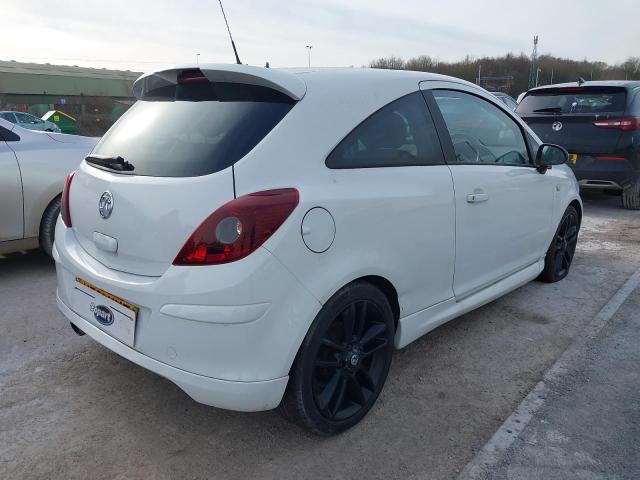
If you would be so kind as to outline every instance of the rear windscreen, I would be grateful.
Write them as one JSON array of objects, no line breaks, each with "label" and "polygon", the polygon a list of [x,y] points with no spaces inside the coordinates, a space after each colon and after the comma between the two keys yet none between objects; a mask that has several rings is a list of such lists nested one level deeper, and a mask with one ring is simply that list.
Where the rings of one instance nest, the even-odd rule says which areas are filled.
[{"label": "rear windscreen", "polygon": [[181,85],[154,97],[152,101],[140,100],[131,107],[105,135],[92,153],[107,157],[120,157],[133,166],[132,170],[124,173],[136,175],[168,177],[188,177],[205,175],[225,169],[246,155],[278,124],[291,109],[295,102],[285,95],[268,88],[249,85],[216,83],[206,83],[202,85]]},{"label": "rear windscreen", "polygon": [[599,88],[591,87],[566,88],[537,90],[529,93],[521,101],[516,111],[520,113],[560,113],[564,114],[577,113],[594,113],[625,112],[626,94],[625,89],[612,87]]}]

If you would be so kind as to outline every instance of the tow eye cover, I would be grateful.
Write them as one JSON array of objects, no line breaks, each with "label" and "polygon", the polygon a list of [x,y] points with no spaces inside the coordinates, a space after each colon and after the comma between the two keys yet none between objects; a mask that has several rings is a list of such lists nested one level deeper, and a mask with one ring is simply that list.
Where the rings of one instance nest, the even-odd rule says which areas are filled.
[{"label": "tow eye cover", "polygon": [[305,244],[312,252],[319,253],[327,251],[334,241],[336,231],[334,219],[330,213],[325,209],[321,207],[314,207],[307,212],[303,218],[301,230],[302,238]]}]

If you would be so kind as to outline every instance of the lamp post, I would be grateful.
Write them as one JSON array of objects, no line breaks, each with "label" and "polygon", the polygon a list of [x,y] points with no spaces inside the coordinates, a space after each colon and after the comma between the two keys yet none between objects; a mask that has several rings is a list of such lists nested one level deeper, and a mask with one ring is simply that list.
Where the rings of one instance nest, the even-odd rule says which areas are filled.
[{"label": "lamp post", "polygon": [[200,53],[197,53],[196,56],[196,64],[199,65],[199,59]]},{"label": "lamp post", "polygon": [[535,84],[536,88],[538,86],[539,76],[539,75],[542,70],[541,68],[537,68],[536,73],[536,77]]},{"label": "lamp post", "polygon": [[308,68],[310,68],[311,64],[311,59],[310,61],[311,55],[311,49],[314,47],[311,45],[306,45],[305,48],[307,49],[308,55]]}]

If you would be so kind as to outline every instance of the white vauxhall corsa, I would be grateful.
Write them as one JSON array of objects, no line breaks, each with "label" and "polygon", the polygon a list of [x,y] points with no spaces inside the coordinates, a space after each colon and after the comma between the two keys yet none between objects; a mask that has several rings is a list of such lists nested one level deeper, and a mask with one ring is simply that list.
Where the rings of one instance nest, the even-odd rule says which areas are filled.
[{"label": "white vauxhall corsa", "polygon": [[74,327],[120,355],[173,381],[197,402],[242,412],[278,408],[289,419],[320,434],[334,434],[357,424],[371,408],[385,383],[394,347],[401,348],[445,322],[494,299],[538,277],[551,283],[567,275],[575,249],[582,211],[577,182],[565,163],[568,153],[555,145],[543,145],[533,132],[493,95],[468,82],[435,74],[365,69],[278,70],[236,65],[203,65],[160,71],[143,76],[133,85],[138,102],[112,127],[67,182],[55,238],[59,307]]}]

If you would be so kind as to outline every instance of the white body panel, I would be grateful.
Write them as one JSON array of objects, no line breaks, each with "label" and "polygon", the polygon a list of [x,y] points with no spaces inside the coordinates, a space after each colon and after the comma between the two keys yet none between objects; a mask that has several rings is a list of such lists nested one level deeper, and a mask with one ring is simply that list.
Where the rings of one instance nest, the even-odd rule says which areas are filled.
[{"label": "white body panel", "polygon": [[[553,167],[543,174],[532,167],[437,165],[343,169],[328,169],[324,161],[337,144],[367,117],[398,98],[438,84],[469,90],[506,110],[499,100],[470,83],[430,74],[359,69],[277,72],[242,66],[201,66],[209,79],[246,80],[254,85],[271,86],[299,101],[280,123],[252,150],[227,170],[195,178],[166,178],[127,176],[104,172],[83,163],[71,187],[71,229],[58,222],[55,253],[58,276],[58,305],[69,320],[101,343],[129,359],[174,381],[197,401],[236,410],[260,410],[276,406],[282,396],[295,354],[322,305],[345,284],[364,277],[390,286],[399,310],[395,345],[401,348],[430,330],[535,278],[542,269],[544,256],[565,209],[573,201],[580,205],[577,183],[568,166]],[[262,246],[242,260],[220,265],[187,267],[170,264],[188,237],[208,215],[235,196],[277,188],[296,188],[301,196],[298,207]],[[70,300],[76,276],[140,308],[132,348],[119,342],[74,311]],[[113,215],[104,221],[98,214],[98,199],[105,189],[115,194]],[[118,239],[118,252],[107,252],[94,244],[94,231]],[[468,204],[466,195],[478,190],[490,196],[486,202]],[[158,74],[175,80],[177,73],[168,69]]]},{"label": "white body panel", "polygon": [[[20,228],[20,236],[15,238],[26,239],[37,238],[43,213],[52,200],[61,194],[67,175],[78,166],[84,157],[90,152],[97,142],[95,138],[61,134],[40,132],[24,129],[0,119],[1,125],[19,136],[19,141],[4,142],[0,139],[0,155],[7,168],[3,167],[1,183],[7,185],[0,190],[0,196],[8,195],[10,191],[21,191],[22,202],[13,202],[13,208],[2,207],[0,215],[0,252],[5,253],[12,251],[11,244],[2,245],[2,239],[7,240],[13,235],[7,235],[6,230],[16,232],[15,228],[10,227],[11,222],[5,221],[4,215],[14,218],[21,215],[24,209],[24,229]],[[19,167],[19,176],[15,176],[15,168],[10,168],[12,155]]]}]

